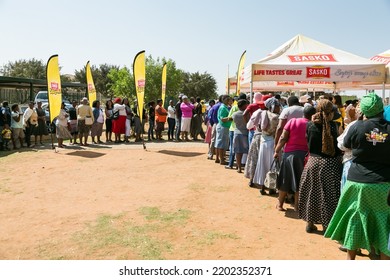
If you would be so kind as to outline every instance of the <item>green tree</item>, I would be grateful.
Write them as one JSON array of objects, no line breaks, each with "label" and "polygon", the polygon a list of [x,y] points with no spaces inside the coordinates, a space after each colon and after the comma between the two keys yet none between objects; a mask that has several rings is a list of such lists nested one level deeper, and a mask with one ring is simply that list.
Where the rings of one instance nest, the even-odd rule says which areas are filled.
[{"label": "green tree", "polygon": [[133,76],[130,71],[127,67],[124,67],[119,69],[114,69],[116,68],[111,69],[107,76],[112,81],[109,86],[109,91],[111,94],[110,98],[111,97],[120,97],[124,98],[125,97],[129,99],[130,101],[134,101],[136,98],[135,94],[131,94],[135,92],[135,87],[134,80]]},{"label": "green tree", "polygon": [[216,81],[212,75],[206,72],[202,74],[198,73],[200,72],[190,73],[187,72],[183,74],[183,79],[182,92],[186,95],[190,97],[199,97],[206,100],[213,99],[217,98],[217,85]]},{"label": "green tree", "polygon": [[21,59],[14,62],[9,62],[3,66],[0,72],[5,76],[14,77],[20,77],[34,79],[46,79],[46,64],[42,60],[38,60],[34,58],[29,60]]},{"label": "green tree", "polygon": [[[114,95],[109,89],[111,85],[113,82],[109,77],[108,75],[112,68],[118,70],[119,68],[118,66],[106,64],[100,64],[99,67],[95,65],[91,65],[91,69],[92,75],[97,93],[101,93],[103,95],[108,97],[112,97]],[[81,83],[87,84],[86,83],[86,71],[85,67],[79,70],[75,70],[75,80]]]}]

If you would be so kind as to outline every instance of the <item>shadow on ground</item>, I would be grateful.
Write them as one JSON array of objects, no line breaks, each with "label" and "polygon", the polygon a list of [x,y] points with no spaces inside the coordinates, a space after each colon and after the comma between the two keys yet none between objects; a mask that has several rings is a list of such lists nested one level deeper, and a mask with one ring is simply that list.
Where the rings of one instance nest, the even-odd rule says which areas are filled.
[{"label": "shadow on ground", "polygon": [[83,157],[88,158],[97,158],[102,156],[106,154],[102,153],[101,153],[90,151],[74,151],[76,152],[67,153],[67,155]]},{"label": "shadow on ground", "polygon": [[193,152],[189,152],[175,151],[165,150],[161,150],[157,152],[160,153],[174,156],[187,157],[191,157],[203,155],[205,153]]}]

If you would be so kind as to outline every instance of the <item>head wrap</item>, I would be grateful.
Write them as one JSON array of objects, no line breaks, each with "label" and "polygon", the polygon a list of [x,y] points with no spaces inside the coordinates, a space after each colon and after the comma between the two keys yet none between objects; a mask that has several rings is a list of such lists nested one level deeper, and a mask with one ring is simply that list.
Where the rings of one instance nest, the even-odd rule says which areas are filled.
[{"label": "head wrap", "polygon": [[312,120],[315,124],[319,124],[322,125],[322,148],[321,152],[326,155],[333,156],[335,155],[335,150],[334,141],[333,137],[331,133],[330,122],[333,116],[332,111],[333,113],[333,103],[326,99],[322,99],[318,101],[317,108],[317,113],[313,115]]},{"label": "head wrap", "polygon": [[121,103],[122,99],[121,101],[121,98],[118,97],[114,99],[114,103]]},{"label": "head wrap", "polygon": [[258,103],[261,109],[264,110],[266,109],[265,102],[266,101],[271,98],[272,98],[272,95],[263,95],[261,101],[259,102]]},{"label": "head wrap", "polygon": [[370,93],[367,95],[363,96],[363,97],[360,102],[360,107],[363,114],[368,118],[374,117],[375,116],[384,111],[382,99],[379,96],[374,93]]},{"label": "head wrap", "polygon": [[270,98],[268,98],[264,103],[265,107],[270,111],[273,112],[275,107],[275,106],[279,106],[280,104],[278,100],[274,97]]}]

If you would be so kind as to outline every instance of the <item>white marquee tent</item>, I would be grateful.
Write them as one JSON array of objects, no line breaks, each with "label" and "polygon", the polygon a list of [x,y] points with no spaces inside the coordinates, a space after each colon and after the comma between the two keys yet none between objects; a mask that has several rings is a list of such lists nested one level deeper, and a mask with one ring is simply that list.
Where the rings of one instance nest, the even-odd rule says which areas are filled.
[{"label": "white marquee tent", "polygon": [[242,87],[260,88],[263,81],[274,82],[287,82],[292,81],[298,83],[303,83],[308,88],[329,88],[330,84],[335,89],[340,89],[355,88],[362,84],[382,84],[385,80],[385,64],[364,58],[358,56],[332,47],[309,38],[302,35],[298,35],[293,38],[278,48],[269,55],[257,62],[250,65],[244,69],[243,81],[241,83]]}]

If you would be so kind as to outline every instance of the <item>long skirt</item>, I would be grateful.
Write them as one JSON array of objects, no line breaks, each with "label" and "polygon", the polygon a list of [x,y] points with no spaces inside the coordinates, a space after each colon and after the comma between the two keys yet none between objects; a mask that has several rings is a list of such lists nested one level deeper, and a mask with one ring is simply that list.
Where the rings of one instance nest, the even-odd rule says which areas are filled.
[{"label": "long skirt", "polygon": [[59,139],[71,139],[72,137],[72,136],[69,131],[67,126],[63,126],[58,124],[57,126],[56,124],[56,137]]},{"label": "long skirt", "polygon": [[125,130],[126,116],[122,116],[120,115],[118,119],[115,120],[114,118],[112,121],[112,132],[116,134],[125,134]]},{"label": "long skirt", "polygon": [[285,153],[284,152],[279,175],[277,179],[277,188],[282,191],[289,192],[295,192],[299,191],[299,185],[304,166],[304,159],[307,152],[305,151],[295,151],[291,152]]},{"label": "long skirt", "polygon": [[100,137],[102,135],[103,123],[95,122],[92,124],[91,131],[91,137],[96,137],[94,136]]},{"label": "long skirt", "polygon": [[269,170],[270,172],[271,165],[273,160],[274,150],[274,137],[272,136],[261,135],[261,139],[260,144],[258,161],[257,164],[253,180],[253,183],[255,183],[261,186],[263,186],[266,175]]},{"label": "long skirt", "polygon": [[249,179],[252,180],[254,176],[258,160],[259,151],[261,139],[261,134],[259,133],[255,134],[251,142],[245,166],[244,176]]},{"label": "long skirt", "polygon": [[310,155],[307,163],[304,168],[299,187],[299,218],[309,222],[320,224],[327,228],[337,206],[340,195],[340,184],[342,169],[342,157],[340,156],[332,158],[328,158]]},{"label": "long skirt", "polygon": [[209,122],[207,125],[207,128],[204,142],[210,144],[211,142],[212,135],[212,131],[213,127],[210,124]]},{"label": "long skirt", "polygon": [[326,231],[324,236],[340,242],[345,247],[350,250],[361,248],[365,249],[371,252],[372,247],[377,254],[381,252],[390,257],[389,239],[390,229],[390,208],[387,204],[386,198],[390,188],[390,182],[384,183],[360,183],[347,180],[342,193],[339,203]]}]

